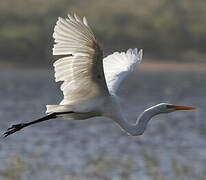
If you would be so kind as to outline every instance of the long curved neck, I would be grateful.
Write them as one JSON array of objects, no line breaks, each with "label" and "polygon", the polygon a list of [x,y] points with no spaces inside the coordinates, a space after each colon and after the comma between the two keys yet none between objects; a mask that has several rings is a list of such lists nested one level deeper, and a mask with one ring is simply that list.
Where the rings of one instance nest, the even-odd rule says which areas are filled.
[{"label": "long curved neck", "polygon": [[140,115],[137,119],[136,124],[129,124],[125,119],[121,113],[117,116],[119,117],[114,121],[119,124],[122,129],[124,130],[129,134],[133,136],[135,136],[142,135],[146,129],[148,123],[151,119],[151,118],[160,113],[157,108],[158,107],[154,106],[146,110],[141,114]]}]

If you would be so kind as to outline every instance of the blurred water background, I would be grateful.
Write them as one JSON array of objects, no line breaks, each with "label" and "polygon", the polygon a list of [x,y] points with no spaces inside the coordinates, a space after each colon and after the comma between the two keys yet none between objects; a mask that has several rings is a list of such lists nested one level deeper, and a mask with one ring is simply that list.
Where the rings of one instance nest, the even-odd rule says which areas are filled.
[{"label": "blurred water background", "polygon": [[204,0],[172,0],[129,0],[97,1],[87,0],[83,1],[77,0],[17,0],[0,0],[0,7],[0,129],[1,133],[11,125],[16,123],[29,121],[43,116],[45,111],[45,105],[59,103],[63,95],[59,89],[60,83],[56,84],[53,77],[52,63],[56,60],[51,54],[53,40],[52,35],[53,29],[58,16],[65,17],[68,12],[75,12],[81,16],[86,16],[101,45],[105,51],[105,56],[114,51],[121,51],[135,47],[144,49],[144,58],[142,64],[130,75],[123,82],[118,93],[122,98],[122,106],[131,123],[135,122],[137,115],[148,107],[161,102],[166,102],[197,107],[197,111],[189,112],[179,112],[155,117],[148,126],[147,130],[143,136],[137,137],[130,137],[120,130],[118,126],[108,119],[104,118],[93,118],[86,121],[68,121],[60,119],[35,125],[25,129],[5,139],[0,141],[0,179],[13,180],[44,180],[48,179],[57,180],[99,179],[148,180],[174,180],[191,179],[204,180],[206,176],[206,130],[205,112],[206,106],[206,64],[205,59],[206,53],[206,4]]}]

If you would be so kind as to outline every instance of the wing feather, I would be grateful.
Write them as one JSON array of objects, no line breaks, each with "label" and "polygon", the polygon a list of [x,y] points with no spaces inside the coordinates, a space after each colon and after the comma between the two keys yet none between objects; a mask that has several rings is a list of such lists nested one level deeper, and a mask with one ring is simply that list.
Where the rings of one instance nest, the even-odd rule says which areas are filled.
[{"label": "wing feather", "polygon": [[110,94],[115,94],[120,84],[127,75],[134,70],[135,67],[141,62],[142,58],[143,51],[141,50],[138,52],[137,48],[133,49],[128,49],[126,53],[124,52],[115,52],[112,54],[103,59],[105,77],[106,79],[108,89]]},{"label": "wing feather", "polygon": [[59,17],[54,30],[53,36],[55,40],[53,51],[53,55],[60,55],[67,56],[61,58],[54,62],[55,76],[56,81],[63,81],[61,87],[62,92],[63,90],[64,98],[60,104],[65,105],[79,103],[98,98],[96,97],[104,96],[108,94],[108,88],[107,88],[103,70],[103,64],[102,60],[103,58],[101,49],[97,42],[97,41],[85,17],[81,21],[81,18],[74,13],[74,16],[68,15],[68,18],[64,19]]}]

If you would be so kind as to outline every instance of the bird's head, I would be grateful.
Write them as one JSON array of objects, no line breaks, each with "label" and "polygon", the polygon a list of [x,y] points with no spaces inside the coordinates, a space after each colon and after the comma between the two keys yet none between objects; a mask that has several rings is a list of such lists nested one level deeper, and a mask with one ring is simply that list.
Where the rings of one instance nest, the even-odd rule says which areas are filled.
[{"label": "bird's head", "polygon": [[156,108],[159,112],[160,113],[168,113],[181,110],[194,110],[197,108],[187,106],[183,106],[170,104],[166,103],[161,103],[157,105],[156,104]]}]

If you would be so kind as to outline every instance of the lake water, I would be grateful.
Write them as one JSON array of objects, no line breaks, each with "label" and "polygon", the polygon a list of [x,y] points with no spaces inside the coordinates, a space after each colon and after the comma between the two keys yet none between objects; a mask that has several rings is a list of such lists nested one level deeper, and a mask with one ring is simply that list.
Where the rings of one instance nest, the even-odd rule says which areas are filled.
[{"label": "lake water", "polygon": [[[14,167],[23,164],[23,170],[19,168],[21,179],[40,180],[53,179],[51,180],[84,179],[137,179],[144,180],[151,179],[148,173],[149,166],[155,166],[154,162],[158,163],[159,170],[168,179],[172,179],[174,175],[174,162],[177,162],[179,166],[187,164],[192,169],[191,174],[187,179],[193,179],[206,168],[206,71],[176,71],[173,69],[168,70],[152,71],[138,69],[123,82],[118,93],[122,98],[122,105],[128,119],[133,124],[138,116],[142,111],[150,106],[163,102],[197,107],[197,111],[183,111],[157,116],[150,122],[145,133],[141,136],[137,137],[131,137],[119,129],[119,127],[110,120],[105,118],[94,118],[84,121],[72,121],[59,119],[34,125],[23,130],[5,139],[0,141],[0,177],[3,177],[2,172]],[[62,92],[58,89],[60,84],[55,84],[53,76],[53,72],[46,69],[13,69],[7,70],[1,69],[0,74],[0,129],[2,133],[12,124],[33,120],[45,115],[45,104],[58,104],[62,97]]]}]

